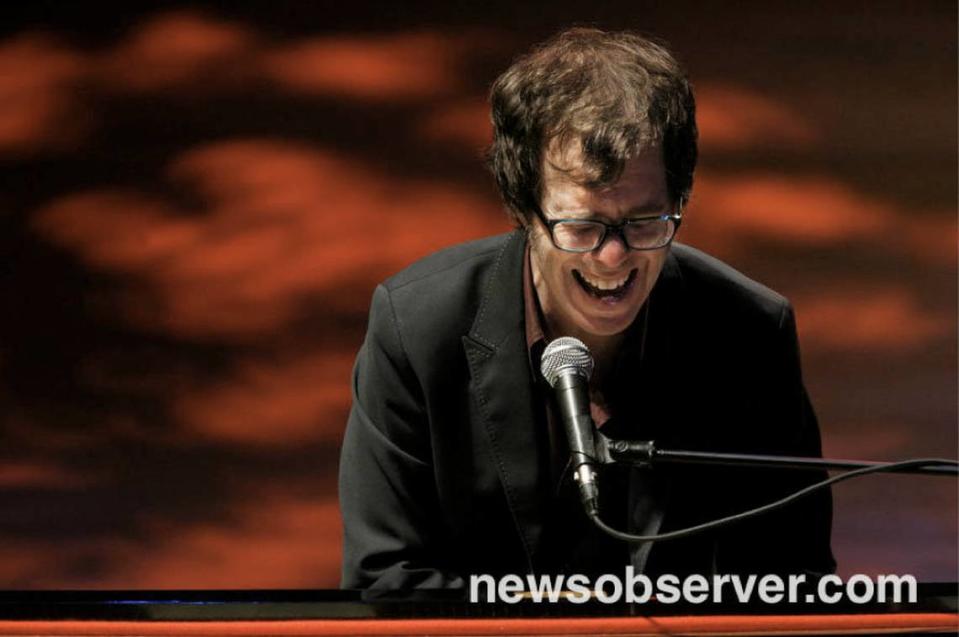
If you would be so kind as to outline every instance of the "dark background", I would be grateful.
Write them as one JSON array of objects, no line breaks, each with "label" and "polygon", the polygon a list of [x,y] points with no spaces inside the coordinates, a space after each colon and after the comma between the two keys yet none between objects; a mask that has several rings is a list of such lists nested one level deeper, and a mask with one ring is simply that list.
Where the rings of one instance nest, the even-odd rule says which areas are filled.
[{"label": "dark background", "polygon": [[[338,581],[340,533],[335,487],[338,448],[349,404],[348,379],[374,284],[430,250],[509,228],[479,156],[489,134],[484,96],[492,79],[531,44],[572,23],[643,30],[668,41],[688,65],[700,101],[701,166],[680,239],[709,251],[791,298],[797,310],[807,384],[820,416],[827,456],[874,459],[957,455],[956,289],[957,16],[955,2],[771,2],[451,3],[318,3],[273,1],[213,4],[35,3],[0,13],[0,418],[0,588],[333,587]],[[834,544],[842,573],[912,573],[925,580],[955,580],[957,565],[956,483],[942,478],[884,476],[836,486]]]}]

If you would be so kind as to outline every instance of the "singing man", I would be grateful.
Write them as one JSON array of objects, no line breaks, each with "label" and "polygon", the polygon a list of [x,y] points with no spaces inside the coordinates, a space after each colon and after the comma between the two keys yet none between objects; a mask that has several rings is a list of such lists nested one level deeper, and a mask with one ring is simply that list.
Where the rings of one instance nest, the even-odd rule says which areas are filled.
[{"label": "singing man", "polygon": [[[803,384],[793,309],[785,298],[706,254],[676,241],[692,187],[698,147],[694,97],[684,69],[666,48],[636,34],[577,28],[558,34],[517,61],[492,84],[491,99],[494,138],[487,159],[516,231],[457,246],[422,259],[378,286],[373,296],[367,334],[354,366],[352,404],[340,461],[340,501],[344,524],[343,587],[401,589],[462,587],[471,574],[620,574],[628,564],[645,574],[828,573],[836,568],[830,548],[831,498],[824,490],[773,513],[683,539],[630,544],[606,536],[584,515],[569,468],[568,448],[550,391],[539,371],[541,353],[552,339],[571,335],[587,345],[596,363],[589,387],[590,410],[598,430],[612,438],[655,441],[660,448],[810,456],[821,455],[818,424]],[[776,500],[823,477],[816,473],[707,467],[603,465],[600,472],[600,516],[608,525],[636,534],[652,534],[692,526]]]}]

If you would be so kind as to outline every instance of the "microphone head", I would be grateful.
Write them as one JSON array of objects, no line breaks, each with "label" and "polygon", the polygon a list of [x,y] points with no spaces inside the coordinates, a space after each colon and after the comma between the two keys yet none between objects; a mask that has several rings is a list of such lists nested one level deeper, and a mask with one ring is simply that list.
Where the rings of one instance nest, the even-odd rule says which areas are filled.
[{"label": "microphone head", "polygon": [[560,337],[550,342],[544,350],[541,361],[541,372],[551,387],[555,386],[556,381],[562,373],[575,373],[588,380],[591,376],[594,364],[593,359],[586,345],[581,341],[573,337]]}]

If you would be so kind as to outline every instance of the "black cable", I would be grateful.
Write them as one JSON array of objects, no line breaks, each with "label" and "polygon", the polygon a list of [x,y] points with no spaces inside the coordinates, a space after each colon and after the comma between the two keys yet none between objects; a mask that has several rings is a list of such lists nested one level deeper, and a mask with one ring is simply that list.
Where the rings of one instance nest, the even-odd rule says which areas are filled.
[{"label": "black cable", "polygon": [[777,509],[820,489],[836,483],[871,473],[888,472],[918,466],[952,466],[959,467],[959,461],[943,459],[928,458],[924,459],[915,459],[852,470],[811,485],[774,502],[740,513],[690,527],[660,534],[643,536],[622,532],[608,526],[596,514],[589,517],[602,531],[620,540],[631,542],[643,542],[673,539],[692,535],[707,530],[727,525]]}]

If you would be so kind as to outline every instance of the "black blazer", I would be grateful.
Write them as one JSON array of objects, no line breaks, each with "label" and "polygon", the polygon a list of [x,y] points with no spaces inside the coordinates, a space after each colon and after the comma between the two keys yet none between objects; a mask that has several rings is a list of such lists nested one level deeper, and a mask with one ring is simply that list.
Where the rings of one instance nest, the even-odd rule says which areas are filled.
[{"label": "black blazer", "polygon": [[[425,258],[378,286],[373,296],[367,335],[356,361],[353,378],[353,403],[342,448],[339,490],[344,525],[343,586],[349,588],[432,588],[462,586],[469,573],[520,574],[550,570],[536,561],[555,488],[545,467],[541,412],[525,342],[522,273],[526,236],[519,231],[457,246]],[[627,415],[626,437],[656,440],[659,447],[820,456],[819,428],[802,382],[793,310],[784,298],[698,250],[675,243],[651,294],[644,361],[637,378],[629,380],[637,396],[635,412]],[[687,539],[632,546],[623,561],[649,574],[833,572],[835,566],[830,549],[831,499],[827,489],[772,514]],[[633,533],[674,530],[763,504],[821,478],[823,474],[750,469],[706,469],[689,465],[627,471],[623,521]]]}]

